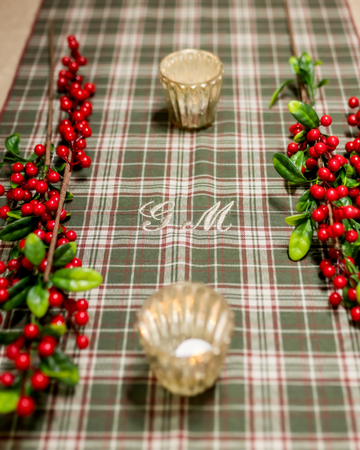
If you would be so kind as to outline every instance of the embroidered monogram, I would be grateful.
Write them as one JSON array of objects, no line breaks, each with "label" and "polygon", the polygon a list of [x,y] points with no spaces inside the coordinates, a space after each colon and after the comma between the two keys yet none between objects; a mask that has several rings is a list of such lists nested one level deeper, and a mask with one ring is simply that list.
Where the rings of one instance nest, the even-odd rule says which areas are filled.
[{"label": "embroidered monogram", "polygon": [[[215,223],[218,231],[222,233],[228,231],[232,225],[231,223],[225,228],[222,227],[225,219],[234,204],[234,200],[220,210],[221,202],[219,201],[203,213],[201,217],[194,226],[191,221],[184,221],[181,228],[185,230],[193,230],[199,228],[203,221],[203,229],[208,232]],[[148,228],[153,225],[152,220],[145,220],[141,226],[145,231],[153,232],[158,231],[166,227],[174,214],[175,202],[170,200],[156,205],[149,209],[148,213],[145,212],[146,208],[153,204],[155,201],[148,202],[139,209],[139,213],[144,217],[160,222],[160,225],[155,228]],[[167,205],[167,211],[164,210]]]}]

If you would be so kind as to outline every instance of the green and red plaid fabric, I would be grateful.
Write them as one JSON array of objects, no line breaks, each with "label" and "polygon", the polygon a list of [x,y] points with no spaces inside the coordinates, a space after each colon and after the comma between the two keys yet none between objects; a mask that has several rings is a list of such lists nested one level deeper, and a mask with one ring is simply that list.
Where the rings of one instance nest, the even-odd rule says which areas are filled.
[{"label": "green and red plaid fabric", "polygon": [[[91,320],[86,329],[91,341],[90,349],[79,354],[71,337],[64,341],[64,349],[78,361],[82,381],[74,391],[53,384],[48,395],[41,395],[35,416],[25,420],[8,415],[0,419],[0,448],[35,450],[91,449],[96,450],[203,450],[360,449],[360,330],[351,323],[345,310],[330,311],[327,305],[328,284],[318,276],[318,263],[325,250],[316,244],[301,263],[292,263],[287,256],[287,243],[292,230],[283,219],[295,212],[296,199],[302,191],[285,185],[271,166],[273,153],[286,149],[291,118],[287,110],[288,96],[279,101],[272,111],[267,108],[272,91],[291,74],[287,63],[291,50],[283,0],[99,0],[44,0],[1,119],[0,138],[16,132],[22,135],[22,148],[29,153],[36,143],[43,143],[46,135],[48,69],[47,26],[51,18],[55,20],[56,71],[67,46],[66,35],[75,33],[90,63],[80,72],[97,86],[91,123],[94,134],[88,141],[88,151],[93,161],[92,168],[73,175],[71,189],[76,198],[66,207],[72,214],[70,225],[78,233],[79,258],[104,275],[104,285],[88,294]],[[236,328],[222,373],[214,388],[195,398],[177,398],[162,388],[150,372],[134,326],[137,311],[148,296],[165,284],[184,280],[200,281],[212,286],[228,300],[236,315]],[[331,80],[318,96],[316,110],[333,115],[332,132],[340,136],[342,149],[349,131],[345,116],[348,96],[359,95],[359,41],[345,0],[290,0],[290,10],[299,51],[307,51],[316,59],[321,58],[324,64],[317,68],[317,77]],[[206,49],[221,57],[226,72],[216,123],[208,129],[193,133],[180,131],[169,124],[165,102],[157,74],[159,61],[169,52],[189,47]],[[145,203],[153,202],[149,207],[171,200],[175,202],[174,213],[168,226],[156,232],[145,232],[141,226],[145,219],[138,211]],[[189,232],[180,228],[186,219],[196,223],[205,211],[220,201],[222,208],[235,201],[222,226],[232,226],[222,234],[214,226],[207,232],[201,226]],[[8,257],[9,246],[1,244],[3,259]],[[61,115],[56,107],[55,123]],[[17,322],[16,311],[10,319]]]}]

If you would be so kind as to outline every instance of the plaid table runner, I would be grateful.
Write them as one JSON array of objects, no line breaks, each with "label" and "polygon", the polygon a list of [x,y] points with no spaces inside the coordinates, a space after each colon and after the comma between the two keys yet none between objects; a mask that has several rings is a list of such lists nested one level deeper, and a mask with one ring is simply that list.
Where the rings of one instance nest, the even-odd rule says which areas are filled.
[{"label": "plaid table runner", "polygon": [[[295,264],[287,258],[287,244],[292,228],[286,225],[283,218],[294,213],[299,190],[288,190],[272,167],[272,153],[286,149],[290,120],[285,97],[271,112],[267,106],[272,92],[290,73],[287,61],[291,53],[283,0],[126,0],[44,0],[1,121],[0,141],[13,132],[21,133],[23,148],[30,152],[35,143],[43,142],[46,133],[48,68],[47,25],[50,18],[55,20],[56,62],[66,51],[66,35],[75,33],[90,64],[80,72],[98,85],[91,122],[94,133],[88,144],[93,166],[73,176],[71,188],[76,198],[67,207],[72,214],[71,225],[79,235],[79,255],[86,265],[103,272],[104,284],[89,294],[91,320],[86,330],[92,342],[89,350],[79,355],[71,338],[66,341],[66,351],[78,361],[82,381],[74,391],[52,385],[50,397],[44,394],[33,418],[25,420],[7,416],[0,419],[0,449],[19,449],[126,449],[146,450],[263,449],[360,449],[360,402],[360,330],[353,327],[342,307],[334,314],[327,306],[328,286],[318,275],[317,264],[324,250],[315,245],[305,260]],[[236,315],[236,328],[222,374],[214,388],[196,398],[176,398],[157,384],[139,345],[134,323],[137,310],[146,298],[164,284],[184,280],[200,281],[211,285],[228,300]],[[344,115],[349,95],[359,95],[359,42],[345,0],[291,0],[290,7],[299,52],[305,50],[324,63],[317,70],[318,77],[331,80],[316,100],[319,113],[330,113],[334,119],[333,132],[341,137],[341,148],[349,131]],[[195,133],[185,133],[169,125],[163,93],[157,75],[159,61],[170,52],[187,47],[207,49],[222,58],[226,73],[216,122],[211,128]],[[234,202],[225,218],[222,233],[214,226],[207,232],[202,224],[190,232],[181,227],[186,219],[196,224],[204,212],[219,202],[219,210]],[[172,208],[168,203],[149,220],[150,208],[171,200],[174,204],[169,224],[156,232],[142,229],[143,221],[150,220],[153,231]],[[3,258],[8,255],[9,245],[2,245]],[[61,117],[56,107],[55,120]]]}]

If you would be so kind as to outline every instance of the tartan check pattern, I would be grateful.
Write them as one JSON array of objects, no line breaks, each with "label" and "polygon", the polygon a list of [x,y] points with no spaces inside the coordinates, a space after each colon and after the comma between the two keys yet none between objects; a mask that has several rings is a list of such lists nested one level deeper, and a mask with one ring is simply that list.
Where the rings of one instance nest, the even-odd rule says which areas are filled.
[{"label": "tartan check pattern", "polygon": [[[85,265],[100,271],[105,279],[102,287],[85,294],[90,303],[90,324],[85,328],[91,342],[90,349],[79,354],[71,337],[65,339],[64,348],[78,362],[82,381],[74,391],[53,384],[48,395],[40,395],[38,408],[32,419],[0,418],[0,448],[33,450],[94,449],[178,450],[231,449],[261,450],[274,449],[356,450],[360,448],[360,384],[359,329],[351,324],[344,308],[332,313],[327,307],[328,284],[319,278],[317,265],[324,249],[315,243],[306,259],[296,264],[289,260],[286,249],[292,228],[286,225],[283,218],[295,213],[295,203],[302,190],[287,187],[272,168],[272,154],[286,149],[291,118],[287,110],[287,95],[271,111],[267,108],[272,91],[291,74],[287,62],[291,52],[283,0],[129,0],[44,0],[1,120],[0,139],[16,131],[22,135],[22,148],[29,153],[36,143],[44,142],[46,132],[48,67],[47,24],[51,18],[55,21],[56,62],[66,53],[66,35],[75,33],[90,63],[80,72],[97,86],[91,123],[94,135],[88,141],[88,152],[93,161],[91,169],[74,173],[70,187],[76,198],[66,207],[72,214],[70,225],[78,234],[79,255]],[[150,372],[134,327],[136,312],[149,295],[165,284],[184,280],[200,281],[210,285],[226,297],[236,315],[236,328],[220,379],[212,389],[195,398],[179,398],[162,389]],[[317,68],[317,76],[331,81],[318,95],[316,109],[331,114],[334,120],[332,132],[340,136],[342,149],[349,131],[344,114],[349,96],[359,94],[359,42],[345,0],[290,0],[290,9],[299,52],[306,50],[316,59],[321,58],[324,64]],[[164,98],[157,75],[159,61],[170,52],[188,47],[209,50],[221,58],[226,72],[215,125],[196,133],[185,133],[169,125]],[[149,201],[160,202],[175,200],[175,214],[167,227],[155,233],[144,232],[139,208]],[[188,233],[180,228],[185,219],[196,223],[203,212],[220,200],[222,207],[236,201],[223,226],[232,225],[226,233],[198,228]],[[8,254],[10,246],[1,244],[3,260]],[[19,315],[15,311],[9,319],[16,322]],[[54,124],[61,115],[56,107]]]}]

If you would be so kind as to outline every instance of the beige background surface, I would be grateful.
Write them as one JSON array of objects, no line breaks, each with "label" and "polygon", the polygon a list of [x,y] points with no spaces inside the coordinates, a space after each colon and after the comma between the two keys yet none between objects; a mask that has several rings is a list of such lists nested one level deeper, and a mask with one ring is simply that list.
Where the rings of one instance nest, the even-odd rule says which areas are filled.
[{"label": "beige background surface", "polygon": [[[5,102],[15,74],[20,58],[33,24],[37,12],[42,0],[0,0],[0,60],[2,63],[0,66],[0,110]],[[360,0],[348,0],[359,34],[360,34]]]}]

